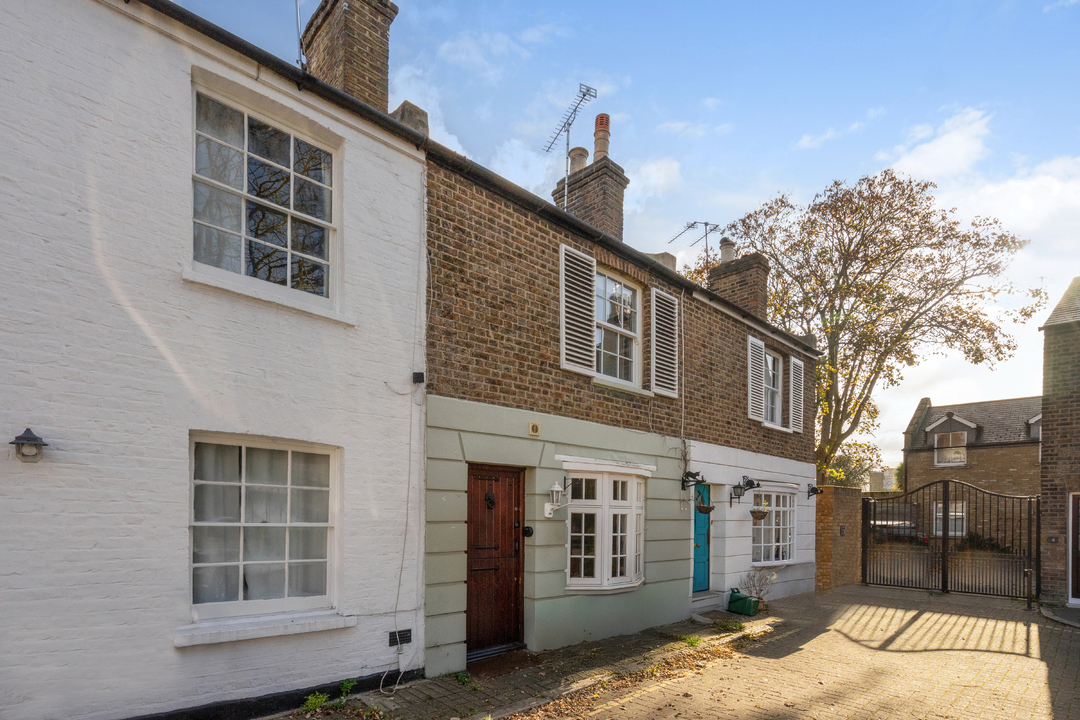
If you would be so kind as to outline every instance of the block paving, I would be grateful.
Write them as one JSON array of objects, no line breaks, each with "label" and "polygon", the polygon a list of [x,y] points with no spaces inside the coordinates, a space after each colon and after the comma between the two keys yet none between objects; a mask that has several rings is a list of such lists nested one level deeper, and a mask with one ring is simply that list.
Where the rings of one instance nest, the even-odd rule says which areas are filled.
[{"label": "block paving", "polygon": [[[748,630],[757,637],[735,640],[730,651],[717,651],[717,646],[732,638],[693,621],[540,654],[539,664],[493,678],[461,682],[453,676],[418,682],[399,689],[391,699],[373,692],[362,697],[366,704],[377,704],[399,718],[499,718],[518,712],[515,718],[635,718],[864,719],[869,720],[949,718],[991,720],[1025,718],[1063,720],[1080,716],[1080,630],[1057,622],[1015,600],[870,587],[853,586],[826,593],[804,595],[772,602],[770,618],[756,618]],[[700,635],[703,644],[693,649],[674,635]],[[670,668],[653,679],[640,671],[657,663]],[[562,695],[557,703],[541,704]]]}]

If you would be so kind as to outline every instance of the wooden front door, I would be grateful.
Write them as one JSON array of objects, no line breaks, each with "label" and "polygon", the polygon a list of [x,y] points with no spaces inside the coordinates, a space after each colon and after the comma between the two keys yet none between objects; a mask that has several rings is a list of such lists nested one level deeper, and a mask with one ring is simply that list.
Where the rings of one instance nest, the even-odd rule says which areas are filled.
[{"label": "wooden front door", "polygon": [[1071,495],[1072,507],[1071,548],[1071,599],[1080,599],[1080,494]]},{"label": "wooden front door", "polygon": [[523,554],[522,537],[524,514],[524,475],[522,469],[483,465],[469,465],[468,506],[467,653],[474,653],[520,642],[523,638]]}]

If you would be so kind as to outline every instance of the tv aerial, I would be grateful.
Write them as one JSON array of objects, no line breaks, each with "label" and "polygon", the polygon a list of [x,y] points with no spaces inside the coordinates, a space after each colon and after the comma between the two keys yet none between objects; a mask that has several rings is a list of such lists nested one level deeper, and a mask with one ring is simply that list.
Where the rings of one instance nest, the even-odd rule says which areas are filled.
[{"label": "tv aerial", "polygon": [[688,246],[693,247],[704,240],[706,273],[708,270],[710,254],[708,242],[710,233],[717,233],[720,229],[720,224],[712,223],[705,221],[694,221],[686,223],[684,229],[671,239],[668,244],[672,243],[687,232],[695,228],[702,227],[704,230],[704,234]]},{"label": "tv aerial", "polygon": [[566,144],[565,163],[564,198],[563,210],[567,210],[570,140],[570,129],[580,109],[589,102],[597,97],[597,92],[595,88],[579,83],[578,93],[568,110],[563,114],[558,127],[553,133],[544,149],[545,153],[550,152],[560,136],[565,135]]}]

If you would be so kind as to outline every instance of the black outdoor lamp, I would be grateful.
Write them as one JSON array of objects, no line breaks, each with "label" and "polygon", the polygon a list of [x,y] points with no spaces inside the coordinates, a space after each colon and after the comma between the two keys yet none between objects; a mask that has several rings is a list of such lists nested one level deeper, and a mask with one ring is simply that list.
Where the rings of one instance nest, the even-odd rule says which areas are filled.
[{"label": "black outdoor lamp", "polygon": [[43,448],[49,445],[43,439],[35,434],[30,428],[26,428],[24,432],[8,444],[15,445],[16,455],[21,462],[28,463],[35,463],[39,461],[43,455]]},{"label": "black outdoor lamp", "polygon": [[761,487],[760,483],[749,478],[749,476],[743,476],[742,482],[732,486],[729,496],[729,507],[732,507],[732,503],[733,499],[738,499],[741,505],[741,499],[747,490],[757,489]]}]

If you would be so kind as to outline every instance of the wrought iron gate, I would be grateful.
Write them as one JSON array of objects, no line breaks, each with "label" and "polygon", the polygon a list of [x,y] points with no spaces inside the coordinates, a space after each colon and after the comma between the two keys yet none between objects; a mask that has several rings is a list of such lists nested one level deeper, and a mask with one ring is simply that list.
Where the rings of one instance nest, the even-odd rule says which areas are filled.
[{"label": "wrought iron gate", "polygon": [[897,497],[882,499],[864,498],[862,508],[862,580],[864,584],[892,586],[1013,597],[1027,597],[1029,602],[1041,593],[1039,538],[1040,497],[1036,496],[1010,496],[989,492],[966,483],[951,481],[938,481]]}]

